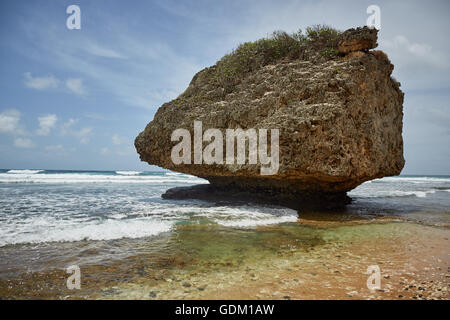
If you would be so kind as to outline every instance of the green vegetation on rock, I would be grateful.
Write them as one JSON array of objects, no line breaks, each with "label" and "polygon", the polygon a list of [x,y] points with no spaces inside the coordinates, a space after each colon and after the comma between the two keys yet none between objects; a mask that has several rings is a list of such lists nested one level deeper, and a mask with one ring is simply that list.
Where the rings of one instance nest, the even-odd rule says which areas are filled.
[{"label": "green vegetation on rock", "polygon": [[218,61],[211,74],[212,78],[219,86],[224,88],[227,92],[231,91],[245,74],[256,70],[266,65],[274,63],[283,59],[289,60],[300,59],[307,60],[316,53],[320,53],[324,58],[335,58],[338,54],[337,48],[339,36],[341,32],[328,26],[322,25],[317,25],[306,28],[305,34],[300,30],[294,33],[290,34],[283,31],[276,31],[269,37],[260,39],[253,42],[246,42],[241,44],[234,50]]}]

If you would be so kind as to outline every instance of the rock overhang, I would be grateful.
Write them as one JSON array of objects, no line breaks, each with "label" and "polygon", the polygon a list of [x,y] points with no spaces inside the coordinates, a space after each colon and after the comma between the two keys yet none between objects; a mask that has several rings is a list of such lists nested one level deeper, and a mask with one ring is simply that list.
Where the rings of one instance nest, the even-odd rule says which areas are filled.
[{"label": "rock overhang", "polygon": [[[164,168],[205,178],[218,187],[230,187],[265,192],[303,193],[307,192],[326,193],[345,193],[367,180],[399,174],[404,165],[402,133],[402,114],[403,95],[396,80],[391,77],[393,66],[383,52],[375,50],[377,38],[377,31],[365,27],[348,30],[341,34],[337,49],[339,54],[331,59],[316,58],[307,60],[298,59],[278,61],[248,73],[229,92],[207,77],[214,73],[214,66],[203,70],[194,76],[187,90],[176,99],[163,105],[143,132],[136,138],[135,145],[142,160]],[[221,164],[174,164],[170,157],[174,142],[170,140],[172,132],[179,128],[184,128],[192,133],[194,121],[201,121],[204,130],[215,128],[222,130],[240,128],[244,130],[254,128],[279,129],[279,169],[276,174],[265,176],[260,175],[260,165],[248,164],[233,165]]]}]

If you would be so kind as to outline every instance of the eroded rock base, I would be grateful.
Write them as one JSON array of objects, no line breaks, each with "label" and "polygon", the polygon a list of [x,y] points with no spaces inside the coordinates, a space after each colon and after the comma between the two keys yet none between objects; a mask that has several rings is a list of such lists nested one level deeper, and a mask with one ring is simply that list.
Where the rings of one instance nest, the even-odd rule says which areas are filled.
[{"label": "eroded rock base", "polygon": [[313,209],[314,210],[336,210],[341,209],[351,202],[351,198],[347,196],[346,192],[334,192],[330,193],[318,192],[310,192],[306,191],[286,194],[280,193],[273,190],[267,190],[263,189],[259,190],[251,189],[249,190],[219,186],[208,184],[203,184],[186,187],[177,187],[169,189],[162,195],[162,199],[174,199],[178,200],[195,199],[219,203],[246,204],[250,203],[259,204],[266,204],[282,206],[297,210]]}]

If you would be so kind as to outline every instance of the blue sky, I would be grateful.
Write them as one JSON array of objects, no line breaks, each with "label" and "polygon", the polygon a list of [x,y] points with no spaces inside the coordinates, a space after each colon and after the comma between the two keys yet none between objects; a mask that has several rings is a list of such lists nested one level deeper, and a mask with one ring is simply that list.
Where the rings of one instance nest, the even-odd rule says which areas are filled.
[{"label": "blue sky", "polygon": [[[367,5],[376,4],[381,8],[381,30],[379,34],[379,48],[386,52],[395,66],[394,76],[401,82],[405,97],[404,112],[405,174],[450,174],[450,65],[448,40],[450,3],[446,1],[311,1],[282,1],[102,1],[25,1],[1,0],[0,8],[0,168],[90,169],[113,170],[148,170],[153,168],[140,161],[133,145],[134,138],[152,118],[160,105],[182,93],[195,73],[205,67],[213,64],[241,42],[266,36],[275,30],[293,31],[314,24],[327,24],[342,29],[364,25],[368,16],[366,12]],[[66,29],[66,8],[73,3],[81,7],[81,30]]]}]

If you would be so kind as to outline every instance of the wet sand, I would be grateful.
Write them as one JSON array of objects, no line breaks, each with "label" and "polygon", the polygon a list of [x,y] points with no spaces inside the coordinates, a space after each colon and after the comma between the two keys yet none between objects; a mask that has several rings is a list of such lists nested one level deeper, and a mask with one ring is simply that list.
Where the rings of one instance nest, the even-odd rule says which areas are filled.
[{"label": "wet sand", "polygon": [[[172,233],[157,239],[149,238],[113,243],[121,250],[137,246],[146,247],[152,245],[152,250],[127,256],[120,259],[81,264],[81,290],[70,290],[66,288],[67,275],[62,267],[51,268],[49,263],[37,271],[4,275],[0,279],[0,296],[4,299],[211,299],[449,299],[450,271],[450,229],[385,218],[376,218],[311,215],[300,215],[298,222],[246,230],[196,225],[181,225]],[[366,283],[368,277],[367,268],[372,265],[378,265],[381,271],[381,290],[368,290]],[[97,243],[92,242],[84,255],[98,255]],[[78,257],[72,257],[60,264],[67,265],[81,261]]]}]

